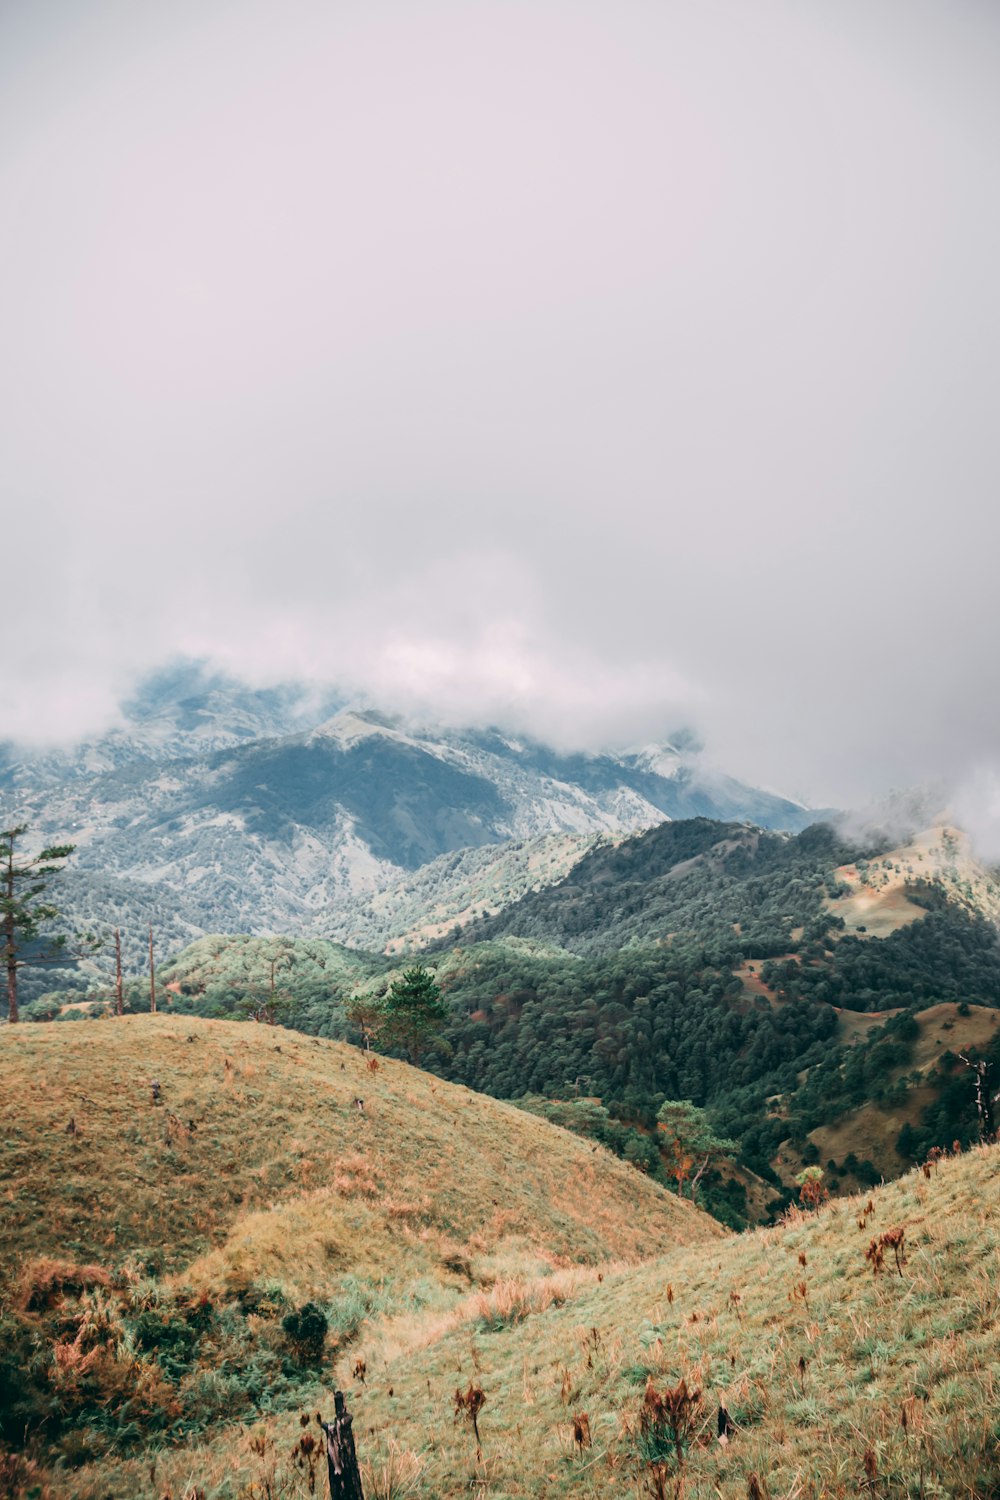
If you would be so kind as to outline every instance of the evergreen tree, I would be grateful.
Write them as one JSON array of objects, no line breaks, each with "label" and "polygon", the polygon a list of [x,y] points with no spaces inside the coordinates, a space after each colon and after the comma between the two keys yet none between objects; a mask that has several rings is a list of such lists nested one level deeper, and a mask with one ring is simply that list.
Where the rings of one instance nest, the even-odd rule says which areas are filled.
[{"label": "evergreen tree", "polygon": [[385,1019],[379,1035],[390,1045],[403,1047],[417,1063],[430,1037],[442,1027],[449,1014],[439,987],[430,971],[420,965],[405,971],[401,978],[394,980],[382,1001],[382,1011]]},{"label": "evergreen tree", "polygon": [[[8,1020],[12,1025],[18,1021],[17,970],[26,961],[19,956],[25,945],[39,939],[41,925],[58,916],[56,908],[42,899],[52,877],[62,869],[64,862],[74,850],[74,845],[51,845],[34,857],[18,856],[17,843],[27,831],[27,824],[0,831],[0,923],[3,933],[3,952],[7,975]],[[64,938],[50,940],[47,952],[34,956],[33,962],[58,962]]]},{"label": "evergreen tree", "polygon": [[694,1197],[695,1187],[711,1161],[734,1158],[738,1149],[735,1142],[717,1135],[711,1125],[706,1111],[696,1106],[689,1100],[666,1100],[657,1113],[658,1124],[665,1137],[664,1145],[671,1173],[678,1183],[678,1192],[683,1195],[683,1183],[691,1178],[690,1197]]}]

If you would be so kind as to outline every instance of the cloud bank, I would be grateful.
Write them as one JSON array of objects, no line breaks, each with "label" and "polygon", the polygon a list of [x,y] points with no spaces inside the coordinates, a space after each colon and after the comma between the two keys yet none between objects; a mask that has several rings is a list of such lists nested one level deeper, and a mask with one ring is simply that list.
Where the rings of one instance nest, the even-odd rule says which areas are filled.
[{"label": "cloud bank", "polygon": [[1000,11],[974,1],[798,4],[523,3],[178,3],[165,8],[70,0],[0,13],[0,189],[9,212],[0,247],[0,488],[4,500],[5,611],[0,736],[68,739],[104,724],[136,676],[177,653],[207,658],[258,683],[290,677],[337,682],[388,707],[501,723],[579,745],[629,741],[693,721],[726,768],[815,802],[847,802],[931,776],[961,781],[995,762],[1000,736],[996,675],[999,440],[997,421]]}]

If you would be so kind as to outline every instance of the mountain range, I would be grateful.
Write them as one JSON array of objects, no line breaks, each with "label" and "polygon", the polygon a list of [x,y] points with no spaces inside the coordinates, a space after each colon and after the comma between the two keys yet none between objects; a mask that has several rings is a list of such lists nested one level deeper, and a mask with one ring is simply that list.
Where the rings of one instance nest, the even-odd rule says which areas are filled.
[{"label": "mountain range", "polygon": [[[60,893],[69,915],[100,925],[120,925],[122,906],[156,923],[172,943],[209,931],[290,931],[385,942],[399,935],[390,923],[371,919],[372,902],[439,860],[431,880],[445,921],[459,917],[479,888],[469,889],[469,858],[489,887],[493,862],[509,868],[512,849],[520,850],[526,888],[564,873],[599,838],[612,839],[673,819],[704,816],[787,830],[801,829],[818,815],[790,799],[745,784],[715,769],[693,736],[683,731],[667,742],[598,753],[568,753],[491,728],[462,730],[414,724],[293,685],[259,691],[193,663],[183,663],[149,678],[122,707],[120,723],[101,736],[57,751],[30,752],[7,743],[0,752],[0,802],[9,821],[26,821],[38,837],[73,841],[77,851]],[[457,851],[469,851],[460,870],[453,861]]]}]

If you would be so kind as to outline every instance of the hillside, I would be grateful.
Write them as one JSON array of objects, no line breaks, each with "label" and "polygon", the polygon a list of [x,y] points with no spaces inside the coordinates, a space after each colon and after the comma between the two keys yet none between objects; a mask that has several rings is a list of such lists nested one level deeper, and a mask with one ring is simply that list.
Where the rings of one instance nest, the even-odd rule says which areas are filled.
[{"label": "hillside", "polygon": [[600,842],[602,836],[564,833],[446,853],[413,872],[402,873],[366,902],[356,901],[344,914],[330,913],[325,923],[332,937],[351,946],[392,954],[415,951],[465,928],[473,921],[505,909],[529,893],[560,882],[571,868]]},{"label": "hillside", "polygon": [[320,1304],[334,1343],[346,1349],[367,1319],[426,1306],[446,1316],[460,1299],[507,1276],[546,1277],[556,1270],[638,1258],[679,1243],[709,1243],[723,1232],[716,1223],[602,1150],[523,1112],[384,1058],[373,1072],[357,1049],[275,1028],[157,1015],[77,1025],[39,1024],[6,1031],[0,1053],[4,1212],[0,1220],[0,1408],[3,1437],[20,1441],[27,1425],[43,1448],[77,1462],[92,1454],[141,1445],[154,1433],[173,1442],[217,1421],[238,1421],[294,1401],[316,1375],[281,1323],[310,1301]]},{"label": "hillside", "polygon": [[[344,1362],[330,1368],[318,1408],[329,1412],[333,1383],[347,1385],[368,1496],[408,1495],[417,1500],[447,1500],[471,1493],[499,1497],[714,1496],[730,1497],[953,1496],[993,1500],[1000,1484],[1000,1437],[994,1405],[1000,1358],[996,1273],[1000,1248],[1000,1149],[980,1148],[884,1188],[807,1213],[793,1212],[783,1225],[660,1257],[641,1266],[580,1275],[561,1301],[468,1303],[446,1322],[416,1317],[374,1328],[358,1345],[367,1363],[363,1383]],[[212,1497],[260,1494],[264,1475],[290,1499],[307,1494],[307,1478],[287,1458],[301,1431],[296,1417],[271,1422],[249,1442],[226,1435],[210,1447],[161,1455],[156,1476],[160,1491],[177,1497],[192,1483]],[[82,1472],[74,1481],[80,1500],[151,1494],[141,1465],[125,1463]],[[684,1382],[691,1397],[678,1451],[667,1414],[667,1396]],[[485,1395],[477,1420],[482,1447],[453,1400],[471,1384]],[[900,1265],[890,1242],[882,1247],[882,1269],[875,1273],[868,1246],[902,1230]],[[734,1424],[723,1443],[717,1438],[720,1405]]]}]

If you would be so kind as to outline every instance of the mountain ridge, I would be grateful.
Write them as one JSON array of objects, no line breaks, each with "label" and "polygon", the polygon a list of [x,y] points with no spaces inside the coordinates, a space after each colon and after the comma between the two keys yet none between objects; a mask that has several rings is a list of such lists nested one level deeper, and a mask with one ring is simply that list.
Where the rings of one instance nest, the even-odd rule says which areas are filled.
[{"label": "mountain ridge", "polygon": [[[613,752],[566,752],[492,728],[461,730],[419,725],[373,709],[321,697],[295,685],[258,691],[196,665],[155,676],[123,710],[127,727],[65,752],[15,755],[8,744],[0,770],[0,794],[11,822],[27,822],[38,837],[75,842],[74,872],[133,884],[166,928],[259,932],[301,930],[329,936],[364,927],[372,899],[445,855],[548,838],[618,837],[670,819],[706,815],[798,829],[816,815],[796,803],[746,786],[711,767],[695,737],[681,731],[672,741]],[[110,900],[92,910],[93,921],[122,926]]]}]

